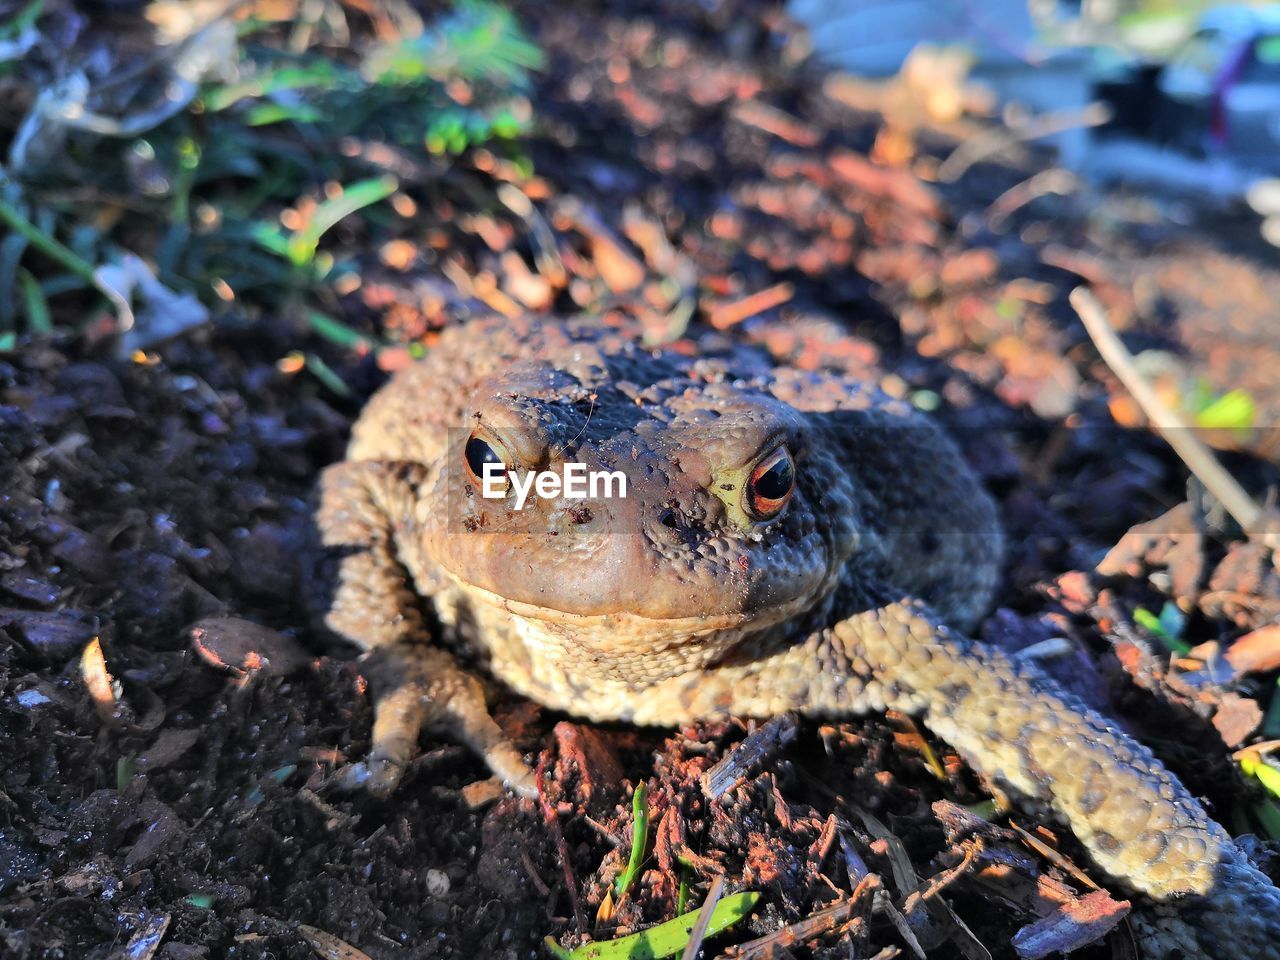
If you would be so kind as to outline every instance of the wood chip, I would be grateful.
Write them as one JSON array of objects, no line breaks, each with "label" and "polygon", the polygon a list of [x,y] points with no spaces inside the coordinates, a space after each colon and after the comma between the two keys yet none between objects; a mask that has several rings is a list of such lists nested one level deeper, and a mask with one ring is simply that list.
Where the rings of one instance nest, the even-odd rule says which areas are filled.
[{"label": "wood chip", "polygon": [[1225,659],[1238,674],[1253,672],[1266,672],[1280,667],[1280,624],[1268,624],[1235,640],[1225,653]]},{"label": "wood chip", "polygon": [[761,762],[795,738],[799,726],[794,714],[783,714],[772,719],[737,744],[731,752],[702,775],[700,781],[704,795],[714,800],[724,796],[733,786],[744,778],[752,767]]},{"label": "wood chip", "polygon": [[643,283],[647,275],[643,264],[627,250],[622,240],[615,235],[595,212],[576,199],[566,199],[557,208],[557,216],[566,220],[590,240],[592,260],[606,286],[615,294],[627,293],[638,289]]},{"label": "wood chip", "polygon": [[312,926],[300,924],[297,929],[302,938],[311,946],[316,955],[324,960],[371,960],[367,954],[333,935]]},{"label": "wood chip", "polygon": [[727,329],[759,314],[782,305],[790,301],[794,294],[794,286],[789,282],[782,282],[731,303],[716,305],[709,310],[708,319],[712,326],[721,330]]},{"label": "wood chip", "polygon": [[506,790],[500,778],[493,777],[485,780],[472,782],[464,786],[461,791],[464,802],[470,810],[476,810],[488,806],[502,798],[505,794]]},{"label": "wood chip", "polygon": [[1030,847],[1047,860],[1067,872],[1078,881],[1089,888],[1098,890],[1098,885],[1067,857],[1010,819],[1009,826]]},{"label": "wood chip", "polygon": [[1242,745],[1263,721],[1263,712],[1255,700],[1226,690],[1221,696],[1211,721],[1227,747],[1234,748]]},{"label": "wood chip", "polygon": [[188,630],[194,651],[209,665],[240,676],[260,670],[267,674],[284,676],[304,668],[311,660],[293,640],[271,629],[241,618],[231,617],[212,617],[203,619],[192,625]]},{"label": "wood chip", "polygon": [[123,718],[119,700],[118,685],[107,670],[99,639],[95,636],[84,648],[81,658],[81,674],[98,715],[105,725],[114,727],[120,724]]},{"label": "wood chip", "polygon": [[175,762],[188,754],[198,741],[202,732],[199,728],[167,728],[159,733],[154,742],[141,754],[135,759],[135,766],[139,773],[161,769]]},{"label": "wood chip", "polygon": [[148,917],[125,945],[123,956],[128,960],[149,960],[156,952],[162,942],[171,920],[171,915],[167,913],[159,913]]},{"label": "wood chip", "polygon": [[1052,915],[1020,929],[1014,936],[1011,942],[1020,957],[1029,960],[1069,952],[1100,940],[1130,912],[1129,901],[1115,901],[1105,890],[1099,890],[1064,905]]},{"label": "wood chip", "polygon": [[821,138],[819,131],[814,127],[777,108],[757,100],[747,100],[739,103],[732,109],[731,116],[737,121],[761,130],[796,146],[811,147],[817,144]]},{"label": "wood chip", "polygon": [[942,203],[934,191],[911,174],[903,170],[874,163],[861,154],[842,149],[832,153],[828,161],[832,170],[842,181],[863,193],[886,200],[931,219],[939,219],[943,213]]}]

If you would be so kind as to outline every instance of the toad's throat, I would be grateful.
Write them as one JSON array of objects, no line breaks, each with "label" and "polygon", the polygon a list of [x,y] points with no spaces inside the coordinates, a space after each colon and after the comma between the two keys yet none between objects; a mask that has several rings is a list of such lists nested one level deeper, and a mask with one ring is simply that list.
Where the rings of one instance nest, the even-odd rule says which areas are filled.
[{"label": "toad's throat", "polygon": [[657,618],[630,611],[590,614],[575,613],[505,597],[448,573],[451,585],[434,597],[436,612],[445,626],[460,631],[475,648],[487,650],[496,673],[505,674],[505,667],[536,669],[538,664],[571,665],[576,673],[601,679],[625,678],[631,685],[655,682],[725,661],[746,644],[774,643],[830,592],[825,582],[818,591],[750,611]]}]

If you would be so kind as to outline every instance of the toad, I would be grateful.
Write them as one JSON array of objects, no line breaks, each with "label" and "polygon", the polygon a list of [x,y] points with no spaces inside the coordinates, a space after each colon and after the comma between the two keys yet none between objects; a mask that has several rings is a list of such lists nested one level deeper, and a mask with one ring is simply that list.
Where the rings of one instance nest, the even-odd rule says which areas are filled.
[{"label": "toad", "polygon": [[[999,789],[1068,826],[1100,870],[1153,904],[1140,922],[1148,956],[1221,957],[1280,957],[1280,895],[1177,779],[1115,724],[1059,689],[1031,664],[965,637],[992,599],[1003,549],[994,506],[948,437],[906,404],[837,374],[790,369],[743,349],[696,357],[644,346],[622,332],[587,318],[563,322],[487,320],[447,329],[424,361],[399,373],[368,402],[354,429],[347,457],[322,476],[318,525],[336,573],[326,625],[365,650],[376,708],[367,775],[373,790],[393,789],[425,725],[450,732],[475,749],[514,792],[535,794],[528,766],[488,713],[481,681],[458,659],[461,652],[518,693],[556,710],[591,720],[667,726],[726,716],[766,718],[785,711],[836,719],[889,708],[916,716]],[[583,496],[516,494],[512,478],[568,466],[626,480]]]}]

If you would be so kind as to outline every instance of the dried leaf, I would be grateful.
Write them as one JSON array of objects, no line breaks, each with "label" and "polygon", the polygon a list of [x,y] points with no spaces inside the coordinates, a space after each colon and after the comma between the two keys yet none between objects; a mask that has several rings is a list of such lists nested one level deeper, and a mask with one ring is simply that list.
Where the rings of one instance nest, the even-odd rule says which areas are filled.
[{"label": "dried leaf", "polygon": [[209,311],[193,294],[173,291],[158,280],[147,264],[134,254],[126,254],[120,263],[101,266],[94,272],[100,291],[113,293],[125,305],[135,304],[135,292],[142,300],[133,311],[133,324],[123,330],[117,352],[121,358],[129,358],[136,350],[147,350],[209,321]]}]

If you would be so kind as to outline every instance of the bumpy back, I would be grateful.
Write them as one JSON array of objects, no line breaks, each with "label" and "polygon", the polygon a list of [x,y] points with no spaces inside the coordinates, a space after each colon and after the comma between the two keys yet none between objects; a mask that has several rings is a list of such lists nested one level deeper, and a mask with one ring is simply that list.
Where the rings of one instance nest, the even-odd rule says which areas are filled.
[{"label": "bumpy back", "polygon": [[856,478],[862,525],[867,541],[861,550],[876,556],[859,558],[882,570],[889,587],[927,602],[952,626],[967,631],[990,605],[1003,557],[1003,538],[994,503],[944,432],[905,402],[893,399],[874,386],[834,374],[778,370],[772,388],[775,395],[809,414],[827,432],[826,445],[839,450],[848,471]]}]

